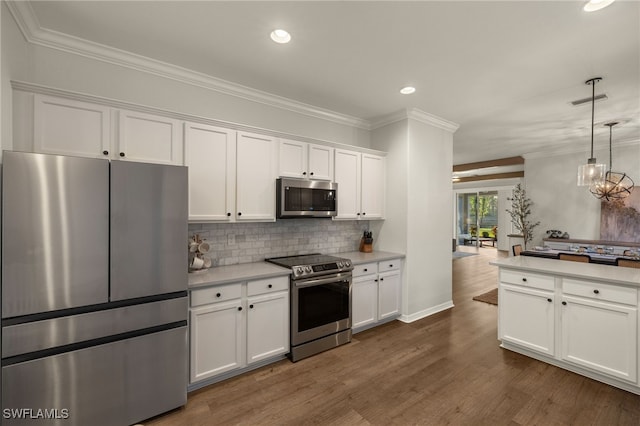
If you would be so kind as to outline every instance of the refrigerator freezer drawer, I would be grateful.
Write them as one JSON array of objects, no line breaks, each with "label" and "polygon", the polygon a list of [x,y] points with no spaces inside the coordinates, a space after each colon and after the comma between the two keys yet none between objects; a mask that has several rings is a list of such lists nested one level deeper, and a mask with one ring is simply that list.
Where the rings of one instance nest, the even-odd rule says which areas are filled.
[{"label": "refrigerator freezer drawer", "polygon": [[2,409],[4,425],[34,425],[33,416],[44,413],[57,418],[44,421],[48,425],[80,426],[89,425],[103,425],[107,426],[132,424],[186,404],[187,374],[187,326],[165,331],[8,366],[2,368]]},{"label": "refrigerator freezer drawer", "polygon": [[185,296],[177,298],[122,307],[26,323],[3,327],[2,332],[2,358],[14,356],[81,342],[171,323],[188,320],[188,298]]}]

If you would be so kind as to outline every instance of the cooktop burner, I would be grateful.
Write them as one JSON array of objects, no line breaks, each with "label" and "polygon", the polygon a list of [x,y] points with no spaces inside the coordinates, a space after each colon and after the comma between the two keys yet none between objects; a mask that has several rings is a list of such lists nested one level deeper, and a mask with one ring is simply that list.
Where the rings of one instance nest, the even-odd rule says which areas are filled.
[{"label": "cooktop burner", "polygon": [[291,268],[294,279],[305,278],[332,273],[347,272],[353,269],[350,259],[348,259],[316,253],[302,255],[277,257],[264,259],[269,262],[281,266]]}]

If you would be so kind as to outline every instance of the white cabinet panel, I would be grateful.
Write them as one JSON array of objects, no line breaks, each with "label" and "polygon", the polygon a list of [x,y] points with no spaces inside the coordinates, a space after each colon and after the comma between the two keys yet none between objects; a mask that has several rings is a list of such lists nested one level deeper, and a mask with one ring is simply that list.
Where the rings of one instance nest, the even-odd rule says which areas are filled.
[{"label": "white cabinet panel", "polygon": [[358,219],[360,215],[361,161],[361,154],[357,152],[337,149],[335,151],[335,164],[334,168],[335,180],[338,184],[338,210],[336,219]]},{"label": "white cabinet panel", "polygon": [[242,339],[244,335],[243,330],[243,315],[241,309],[241,301],[238,299],[233,301],[217,303],[197,308],[192,308],[190,315],[191,366],[190,381],[194,382],[235,369],[243,366],[243,356]]},{"label": "white cabinet panel", "polygon": [[232,130],[194,123],[185,123],[185,164],[189,169],[189,221],[229,221],[234,219],[235,207],[235,162],[236,132]]},{"label": "white cabinet panel", "polygon": [[137,112],[120,110],[119,119],[118,158],[146,162],[183,165],[183,144],[181,126],[181,122],[170,118]]},{"label": "white cabinet panel", "polygon": [[238,132],[236,150],[236,220],[240,221],[261,220],[268,220],[275,221],[275,180],[277,176],[277,139],[262,135],[243,132]]},{"label": "white cabinet panel", "polygon": [[40,95],[34,95],[34,152],[91,157],[108,157],[110,153],[111,140],[110,123],[111,108],[88,103]]},{"label": "white cabinet panel", "polygon": [[307,177],[308,162],[307,143],[292,140],[280,139],[279,148],[279,164],[280,170],[279,175],[282,177],[305,178]]},{"label": "white cabinet panel", "polygon": [[541,353],[553,356],[555,352],[554,345],[555,335],[554,331],[555,323],[555,313],[553,300],[554,296],[553,292],[544,291],[515,286],[501,283],[499,297],[499,339],[516,344]]},{"label": "white cabinet panel", "polygon": [[308,148],[308,174],[310,179],[323,180],[332,180],[334,175],[334,149],[330,147],[319,145],[310,144]]},{"label": "white cabinet panel", "polygon": [[561,340],[563,360],[612,376],[636,383],[637,376],[637,308],[581,298],[568,296],[563,296],[562,303],[562,333]]},{"label": "white cabinet panel", "polygon": [[378,313],[378,319],[382,320],[390,317],[394,317],[400,314],[401,302],[401,275],[399,270],[388,272],[380,274],[378,279],[379,293],[378,298],[379,302]]},{"label": "white cabinet panel", "polygon": [[288,292],[278,292],[260,296],[256,296],[248,298],[247,325],[247,361],[250,364],[277,355],[289,352],[289,303]]},{"label": "white cabinet panel", "polygon": [[356,328],[375,323],[377,319],[378,285],[375,274],[368,276],[354,279],[352,286],[352,327]]},{"label": "white cabinet panel", "polygon": [[380,219],[384,217],[385,172],[384,161],[384,157],[367,154],[362,154],[362,176],[361,180],[362,184],[361,194],[362,200],[362,206],[361,211],[362,215],[361,219]]}]

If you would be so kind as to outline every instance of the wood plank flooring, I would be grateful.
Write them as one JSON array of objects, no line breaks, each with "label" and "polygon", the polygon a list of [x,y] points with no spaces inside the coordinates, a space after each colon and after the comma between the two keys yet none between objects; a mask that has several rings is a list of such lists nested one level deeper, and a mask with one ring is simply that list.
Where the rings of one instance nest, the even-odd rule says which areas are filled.
[{"label": "wood plank flooring", "polygon": [[453,260],[453,288],[454,308],[410,324],[396,321],[355,335],[352,343],[295,363],[285,360],[189,394],[187,406],[144,423],[157,426],[201,425],[640,425],[640,396],[635,395],[500,348],[497,339],[497,307],[471,298],[497,286],[497,269],[487,264],[491,258],[507,255],[492,248],[460,247],[462,251],[477,252],[476,256]]}]

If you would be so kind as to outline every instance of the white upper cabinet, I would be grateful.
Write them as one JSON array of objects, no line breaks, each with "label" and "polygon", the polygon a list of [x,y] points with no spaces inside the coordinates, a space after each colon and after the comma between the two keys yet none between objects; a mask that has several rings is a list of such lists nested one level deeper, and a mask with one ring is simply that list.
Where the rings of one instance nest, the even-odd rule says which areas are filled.
[{"label": "white upper cabinet", "polygon": [[332,180],[333,176],[333,167],[334,163],[333,154],[334,149],[330,147],[321,145],[310,144],[293,140],[281,139],[279,146],[279,176],[286,177],[320,180]]},{"label": "white upper cabinet", "polygon": [[277,177],[277,163],[278,147],[276,138],[258,134],[243,132],[238,132],[236,148],[236,221],[275,221],[275,181]]},{"label": "white upper cabinet", "polygon": [[235,186],[236,132],[232,130],[195,123],[185,123],[185,164],[188,168],[189,180],[189,221],[232,221],[235,217]]},{"label": "white upper cabinet", "polygon": [[91,157],[110,157],[111,136],[110,129],[110,108],[99,105],[36,94],[34,98],[34,151],[42,153]]},{"label": "white upper cabinet", "polygon": [[338,184],[338,213],[336,219],[384,219],[385,185],[385,157],[351,151],[335,149],[335,180]]},{"label": "white upper cabinet", "polygon": [[183,161],[182,155],[183,151],[182,128],[182,122],[172,119],[160,116],[124,110],[119,110],[119,119],[118,158],[146,162],[182,165]]},{"label": "white upper cabinet", "polygon": [[358,219],[360,215],[361,159],[361,154],[357,152],[337,149],[335,151],[335,182],[338,183],[338,190],[337,219]]}]

